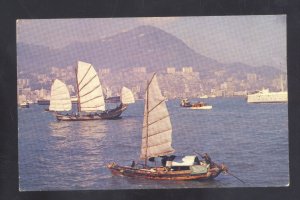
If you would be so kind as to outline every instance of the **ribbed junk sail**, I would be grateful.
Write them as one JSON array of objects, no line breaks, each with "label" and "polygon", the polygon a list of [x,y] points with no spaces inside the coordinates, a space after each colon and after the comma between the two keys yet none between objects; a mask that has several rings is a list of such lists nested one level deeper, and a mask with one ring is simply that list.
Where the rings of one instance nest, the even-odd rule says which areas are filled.
[{"label": "ribbed junk sail", "polygon": [[72,106],[69,91],[66,85],[61,81],[57,79],[53,82],[53,83],[51,87],[51,94],[49,110],[52,111],[70,111],[72,108]]},{"label": "ribbed junk sail", "polygon": [[79,105],[79,111],[92,112],[101,111],[99,110],[104,111],[105,109],[105,105],[103,93],[101,84],[100,83],[97,73],[94,68],[91,64],[80,61],[78,61],[77,74],[78,97]]},{"label": "ribbed junk sail", "polygon": [[131,90],[125,87],[123,87],[121,93],[121,102],[124,104],[131,104],[135,102],[134,96]]},{"label": "ribbed junk sail", "polygon": [[158,84],[156,75],[155,74],[149,83],[146,91],[146,95],[144,113],[143,131],[142,138],[142,143],[140,159],[146,159],[150,157],[156,157],[166,155],[175,152],[171,145],[172,141],[172,127],[169,115],[165,101],[165,99],[162,95]]}]

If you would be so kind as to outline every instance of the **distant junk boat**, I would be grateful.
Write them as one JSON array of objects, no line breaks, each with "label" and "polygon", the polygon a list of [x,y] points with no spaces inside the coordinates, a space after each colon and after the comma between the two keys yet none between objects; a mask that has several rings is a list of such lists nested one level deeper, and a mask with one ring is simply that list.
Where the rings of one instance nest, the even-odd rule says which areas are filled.
[{"label": "distant junk boat", "polygon": [[[113,174],[131,177],[138,177],[146,179],[165,180],[201,180],[212,179],[218,176],[222,172],[226,173],[228,171],[227,167],[223,164],[220,165],[213,162],[207,154],[201,155],[204,160],[200,160],[196,155],[184,156],[179,156],[169,155],[175,152],[171,145],[172,143],[172,127],[170,118],[166,104],[165,99],[162,95],[157,80],[155,73],[147,86],[146,91],[146,96],[144,110],[144,116],[142,136],[142,141],[140,159],[144,160],[144,164],[132,162],[131,166],[121,166],[113,162],[108,164],[107,166]],[[155,166],[149,166],[147,163],[148,159],[150,161],[155,161]],[[156,159],[161,158],[161,165],[156,166]]]},{"label": "distant junk boat", "polygon": [[[77,99],[77,113],[69,113],[65,114],[61,113],[56,113],[56,117],[58,121],[73,121],[96,120],[111,119],[115,119],[119,118],[123,111],[125,111],[128,105],[135,102],[132,92],[127,88],[122,88],[122,96],[121,103],[117,107],[112,109],[106,110],[102,87],[100,83],[99,78],[94,68],[91,64],[85,62],[79,61],[76,70]],[[64,111],[70,111],[71,109],[70,105],[71,101],[69,94],[65,94],[69,91],[61,88],[60,92],[62,99],[56,99],[59,101],[66,101],[68,105]],[[53,111],[62,111],[62,110],[54,108]],[[51,107],[48,108],[51,110]]]}]

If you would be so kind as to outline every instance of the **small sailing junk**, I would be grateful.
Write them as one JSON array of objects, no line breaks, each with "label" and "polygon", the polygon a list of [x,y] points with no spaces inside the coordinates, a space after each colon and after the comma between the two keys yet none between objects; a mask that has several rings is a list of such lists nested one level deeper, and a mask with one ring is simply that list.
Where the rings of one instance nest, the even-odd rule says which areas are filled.
[{"label": "small sailing junk", "polygon": [[49,108],[50,111],[56,111],[56,117],[58,121],[77,121],[92,120],[115,119],[120,118],[120,114],[127,109],[128,105],[135,102],[132,92],[127,88],[123,87],[122,92],[121,103],[116,108],[110,109],[106,109],[104,97],[101,84],[97,73],[92,65],[86,62],[78,61],[78,65],[76,69],[77,102],[77,113],[57,113],[60,111],[70,111],[72,108],[72,104],[68,89],[65,84],[58,80],[53,83],[51,90],[51,100]]},{"label": "small sailing junk", "polygon": [[[140,159],[145,161],[143,164],[135,164],[134,160],[131,166],[121,166],[114,162],[108,164],[107,167],[111,170],[112,174],[134,177],[139,177],[148,179],[165,180],[202,180],[215,178],[222,172],[226,173],[228,169],[224,164],[219,165],[213,162],[207,154],[203,155],[203,160],[199,159],[197,155],[183,156],[176,156],[172,155],[175,151],[172,146],[172,127],[167,107],[165,101],[166,100],[162,95],[158,84],[156,75],[154,75],[147,86],[146,91],[144,111],[144,117],[142,135],[142,141]],[[158,166],[150,166],[148,161],[157,161],[158,159],[162,163]]]}]

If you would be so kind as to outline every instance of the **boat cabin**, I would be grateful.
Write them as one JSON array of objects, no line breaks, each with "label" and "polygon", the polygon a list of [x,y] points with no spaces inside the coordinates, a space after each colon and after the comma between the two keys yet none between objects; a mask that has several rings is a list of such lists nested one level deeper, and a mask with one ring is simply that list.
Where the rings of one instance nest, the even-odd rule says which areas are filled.
[{"label": "boat cabin", "polygon": [[198,157],[193,155],[194,156],[172,156],[163,158],[162,161],[163,166],[167,167],[174,171],[187,170],[192,170],[192,172],[197,173],[206,173],[208,169],[209,165],[204,161],[200,161]]},{"label": "boat cabin", "polygon": [[192,106],[192,105],[188,99],[186,98],[184,99],[182,99],[180,105],[184,107],[188,107]]}]

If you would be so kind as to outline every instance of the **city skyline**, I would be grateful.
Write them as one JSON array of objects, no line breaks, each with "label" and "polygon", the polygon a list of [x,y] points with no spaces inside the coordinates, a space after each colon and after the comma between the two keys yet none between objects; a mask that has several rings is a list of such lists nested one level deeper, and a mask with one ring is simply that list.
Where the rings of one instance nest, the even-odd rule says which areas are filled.
[{"label": "city skyline", "polygon": [[96,41],[122,32],[128,31],[142,25],[150,25],[161,29],[177,37],[198,53],[212,58],[224,63],[239,62],[254,66],[259,66],[268,65],[286,71],[286,15],[268,15],[262,16],[259,15],[255,16],[224,16],[202,17],[167,17],[161,18],[157,17],[147,18],[133,18],[65,19],[47,19],[25,20],[17,20],[17,46],[19,42],[46,46],[52,49],[59,49],[76,42]]},{"label": "city skyline", "polygon": [[[267,87],[274,91],[286,90],[286,79],[281,80],[285,74],[278,74],[268,78],[265,75],[248,72],[249,73],[234,73],[228,74],[228,72],[221,70],[215,71],[213,76],[209,76],[200,80],[200,73],[192,67],[182,67],[179,71],[173,67],[166,67],[164,70],[157,73],[159,82],[161,83],[163,95],[170,99],[187,97],[196,98],[204,95],[215,96],[244,96],[256,90]],[[41,74],[39,73],[32,74],[30,78],[24,79],[25,78],[18,79],[18,87],[19,101],[23,101],[28,100],[35,103],[38,99],[50,99],[50,89],[54,79],[58,79],[66,83],[71,95],[76,96],[75,74],[70,73],[71,66],[66,69],[53,67],[50,72]],[[113,72],[108,68],[99,69],[97,73],[103,86],[104,91],[108,96],[116,96],[120,95],[121,88],[124,86],[130,88],[137,99],[142,99],[143,97],[146,84],[145,80],[154,74],[152,72],[148,72],[146,67],[137,67],[118,72]],[[130,75],[131,79],[125,79]]]}]

